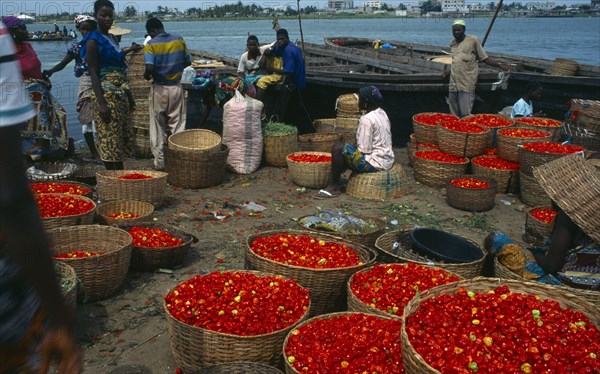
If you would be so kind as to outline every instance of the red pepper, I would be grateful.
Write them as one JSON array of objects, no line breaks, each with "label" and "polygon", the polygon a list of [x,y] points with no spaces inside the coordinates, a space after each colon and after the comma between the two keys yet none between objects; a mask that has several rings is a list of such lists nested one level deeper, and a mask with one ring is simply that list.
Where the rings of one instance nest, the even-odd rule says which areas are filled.
[{"label": "red pepper", "polygon": [[118,179],[131,180],[138,180],[149,179],[153,178],[152,176],[144,174],[138,173],[129,173],[118,177]]},{"label": "red pepper", "polygon": [[502,159],[498,157],[492,156],[480,156],[472,159],[471,162],[474,164],[487,168],[499,170],[520,170],[520,164]]},{"label": "red pepper", "polygon": [[80,258],[92,257],[99,256],[104,254],[104,252],[94,252],[86,251],[72,250],[71,252],[61,253],[63,254],[54,255],[53,258],[61,259]]},{"label": "red pepper", "polygon": [[305,154],[301,153],[303,154],[294,154],[289,156],[290,160],[297,162],[306,163],[329,163],[333,160],[332,159],[331,155],[323,155],[309,154]]},{"label": "red pepper", "polygon": [[440,126],[453,131],[468,133],[473,133],[473,134],[486,132],[486,129],[478,125],[471,123],[467,122],[455,121],[440,123]]},{"label": "red pepper", "polygon": [[140,216],[139,214],[131,213],[123,211],[119,211],[121,212],[110,213],[106,215],[107,217],[115,219],[130,219],[139,218]]},{"label": "red pepper", "polygon": [[464,163],[469,161],[464,158],[445,153],[437,150],[423,150],[415,152],[415,157],[424,159],[446,163],[459,164]]},{"label": "red pepper", "polygon": [[532,126],[549,127],[558,127],[563,126],[561,122],[553,119],[534,117],[523,117],[521,118],[516,118],[515,121],[519,123],[522,123],[527,124]]},{"label": "red pepper", "polygon": [[549,224],[553,221],[557,214],[557,212],[552,209],[548,208],[537,208],[530,211],[529,210],[529,214],[536,219],[544,223]]},{"label": "red pepper", "polygon": [[421,124],[433,126],[437,126],[440,122],[455,121],[459,118],[451,114],[441,113],[423,113],[414,115],[413,120]]},{"label": "red pepper", "polygon": [[580,146],[571,144],[565,144],[554,142],[531,142],[523,145],[524,149],[534,152],[542,153],[557,154],[570,154],[578,152],[582,152],[586,149]]},{"label": "red pepper", "polygon": [[491,128],[496,128],[507,127],[513,125],[514,123],[513,121],[506,118],[498,115],[488,114],[479,114],[477,115],[473,115],[464,118],[460,121],[464,123],[475,124]]},{"label": "red pepper", "polygon": [[63,193],[81,195],[87,195],[92,191],[88,188],[83,188],[78,185],[70,183],[52,182],[39,182],[37,183],[31,183],[30,186],[31,189],[34,194],[47,193]]},{"label": "red pepper", "polygon": [[467,189],[483,189],[490,188],[490,186],[486,181],[474,178],[457,178],[459,179],[454,179],[449,182],[454,186]]},{"label": "red pepper", "polygon": [[182,239],[175,237],[170,233],[159,228],[147,228],[135,226],[127,230],[133,239],[133,246],[138,247],[163,248],[177,247],[185,243]]},{"label": "red pepper", "polygon": [[541,138],[550,136],[551,134],[547,132],[543,131],[535,130],[520,128],[508,128],[510,129],[505,129],[498,131],[498,134],[505,136],[516,138]]},{"label": "red pepper", "polygon": [[36,203],[40,212],[40,216],[43,218],[62,217],[82,214],[90,211],[94,208],[94,204],[91,202],[75,195],[64,195],[42,194],[35,195]]}]

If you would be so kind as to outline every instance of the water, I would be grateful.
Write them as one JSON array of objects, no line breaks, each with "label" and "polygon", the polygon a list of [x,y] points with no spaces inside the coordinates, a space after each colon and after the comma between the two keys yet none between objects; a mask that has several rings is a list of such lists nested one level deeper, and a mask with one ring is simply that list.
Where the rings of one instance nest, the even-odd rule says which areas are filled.
[{"label": "water", "polygon": [[[485,47],[487,51],[548,59],[567,58],[586,64],[600,65],[600,22],[597,18],[501,18],[496,20]],[[452,40],[450,19],[409,19],[400,17],[380,19],[338,19],[304,18],[302,24],[305,42],[322,43],[325,36],[348,36],[396,40],[445,46]],[[223,21],[219,20],[202,22],[165,22],[165,29],[169,32],[183,36],[190,49],[199,49],[236,57],[243,52],[248,34],[256,34],[262,43],[275,40],[270,20],[235,20]],[[83,139],[75,110],[78,82],[74,76],[72,64],[62,71],[54,74],[52,78],[54,94],[67,110],[70,136],[76,139]],[[32,42],[33,46],[42,62],[43,69],[49,69],[64,57],[69,42]],[[127,46],[133,42],[142,43],[145,32],[144,23],[129,23],[120,25],[132,30],[131,34],[123,36],[121,46]],[[467,19],[467,33],[482,39],[489,24],[489,19]],[[281,20],[280,25],[288,30],[292,40],[301,38],[297,20]],[[29,31],[44,31],[52,29],[52,25],[28,24]]]}]

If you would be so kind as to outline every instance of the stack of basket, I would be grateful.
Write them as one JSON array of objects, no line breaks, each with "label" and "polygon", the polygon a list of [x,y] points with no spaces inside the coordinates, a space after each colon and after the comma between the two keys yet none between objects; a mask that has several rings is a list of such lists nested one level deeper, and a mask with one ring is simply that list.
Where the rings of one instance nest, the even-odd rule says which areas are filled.
[{"label": "stack of basket", "polygon": [[574,128],[570,128],[570,133],[566,135],[572,136],[574,144],[582,145],[587,149],[593,151],[600,151],[600,101],[583,99],[572,99],[570,109],[573,114],[574,120]]},{"label": "stack of basket", "polygon": [[338,97],[336,101],[336,131],[342,134],[342,141],[349,144],[356,145],[356,133],[358,126],[359,120],[362,114],[358,104],[359,100],[358,95],[354,93],[350,94],[345,94]]},{"label": "stack of basket", "polygon": [[555,60],[550,74],[557,76],[576,76],[578,68],[578,63],[572,60],[561,58],[556,58]]},{"label": "stack of basket", "polygon": [[136,104],[136,109],[130,116],[130,123],[133,127],[135,137],[134,148],[136,157],[148,158],[152,157],[150,147],[149,124],[149,95],[151,86],[150,82],[145,80],[143,76],[145,67],[144,60],[144,51],[143,50],[132,52],[128,55],[128,76],[130,88]]}]

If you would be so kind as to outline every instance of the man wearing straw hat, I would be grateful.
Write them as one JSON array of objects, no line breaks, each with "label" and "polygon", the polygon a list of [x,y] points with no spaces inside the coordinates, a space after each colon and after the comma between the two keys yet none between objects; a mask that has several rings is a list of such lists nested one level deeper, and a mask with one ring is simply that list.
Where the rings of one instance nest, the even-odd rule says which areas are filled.
[{"label": "man wearing straw hat", "polygon": [[500,263],[522,278],[550,284],[565,284],[579,288],[600,290],[600,170],[579,155],[574,154],[552,161],[534,169],[534,174],[540,184],[552,200],[557,213],[551,235],[541,248],[524,249],[503,233],[492,233],[486,239],[484,245],[489,252],[497,256]]},{"label": "man wearing straw hat", "polygon": [[475,98],[475,92],[479,70],[479,62],[483,62],[490,66],[497,67],[507,72],[509,68],[497,62],[487,55],[481,44],[477,38],[473,36],[465,34],[466,28],[465,20],[455,20],[452,25],[452,31],[454,38],[450,43],[452,61],[450,73],[449,92],[448,102],[451,113],[459,117],[470,116]]}]

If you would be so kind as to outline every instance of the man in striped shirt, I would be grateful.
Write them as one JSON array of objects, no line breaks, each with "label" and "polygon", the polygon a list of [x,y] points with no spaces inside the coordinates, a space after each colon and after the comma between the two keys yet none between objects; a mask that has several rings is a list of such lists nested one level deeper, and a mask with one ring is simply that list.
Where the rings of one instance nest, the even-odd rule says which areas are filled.
[{"label": "man in striped shirt", "polygon": [[185,42],[182,37],[165,32],[163,24],[158,18],[151,18],[146,23],[147,34],[152,38],[145,46],[145,68],[144,77],[148,80],[153,80],[149,99],[150,121],[150,134],[151,148],[154,158],[154,167],[158,170],[164,170],[164,160],[163,147],[168,137],[185,129],[186,117],[186,103],[183,89],[180,82],[184,68],[191,64],[191,58]]}]

